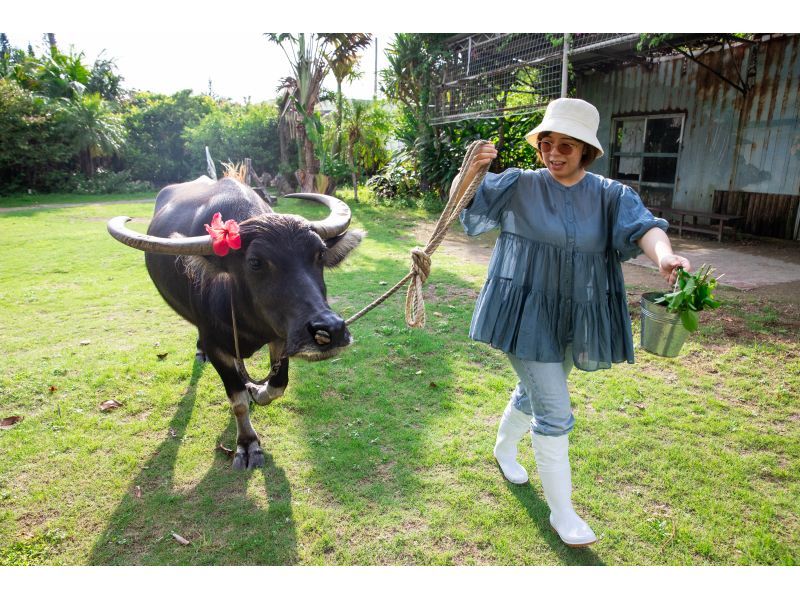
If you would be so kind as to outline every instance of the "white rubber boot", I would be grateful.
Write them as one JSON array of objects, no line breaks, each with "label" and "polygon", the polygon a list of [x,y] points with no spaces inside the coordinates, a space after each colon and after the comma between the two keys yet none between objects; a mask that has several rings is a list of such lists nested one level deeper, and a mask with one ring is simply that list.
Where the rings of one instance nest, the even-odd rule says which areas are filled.
[{"label": "white rubber boot", "polygon": [[538,470],[547,503],[551,510],[550,523],[564,543],[571,547],[582,547],[597,542],[597,537],[585,521],[576,514],[571,503],[572,488],[570,466],[568,456],[568,436],[545,436],[532,433],[532,443]]},{"label": "white rubber boot", "polygon": [[510,482],[516,484],[524,484],[528,482],[529,477],[525,468],[518,463],[516,459],[518,451],[517,446],[519,442],[530,429],[532,417],[517,409],[513,405],[508,404],[502,416],[498,430],[496,442],[493,453],[505,478]]}]

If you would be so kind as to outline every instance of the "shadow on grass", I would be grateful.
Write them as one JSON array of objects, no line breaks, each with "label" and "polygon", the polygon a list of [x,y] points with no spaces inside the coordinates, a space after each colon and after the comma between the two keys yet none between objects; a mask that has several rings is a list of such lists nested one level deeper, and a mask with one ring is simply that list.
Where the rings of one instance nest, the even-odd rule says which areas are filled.
[{"label": "shadow on grass", "polygon": [[[220,450],[205,476],[189,490],[176,489],[174,477],[178,453],[195,405],[197,384],[205,365],[195,362],[189,384],[169,424],[172,433],[159,445],[131,483],[124,497],[108,520],[106,529],[99,536],[88,559],[88,565],[193,565],[212,564],[235,565],[289,565],[297,562],[296,535],[291,508],[291,492],[284,471],[276,466],[270,454],[265,452],[265,468],[256,471],[238,472],[232,470],[229,459]],[[248,486],[253,476],[263,479],[269,506],[265,509],[248,496]],[[225,430],[221,432],[215,445],[235,446],[236,422],[231,416]],[[173,531],[191,542],[182,546],[172,535]]]},{"label": "shadow on grass", "polygon": [[534,484],[538,484],[538,479],[527,484],[521,485],[506,483],[511,492],[527,511],[532,523],[538,527],[540,536],[546,541],[552,550],[565,565],[592,565],[599,566],[605,564],[593,550],[591,546],[583,548],[570,548],[563,543],[549,522],[550,509],[539,492],[534,488]]}]

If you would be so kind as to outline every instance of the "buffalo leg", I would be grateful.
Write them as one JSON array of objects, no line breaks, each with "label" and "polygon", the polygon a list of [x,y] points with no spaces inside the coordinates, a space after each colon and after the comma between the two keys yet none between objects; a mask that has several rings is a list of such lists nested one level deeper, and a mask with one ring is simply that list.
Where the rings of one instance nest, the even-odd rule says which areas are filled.
[{"label": "buffalo leg", "polygon": [[214,351],[209,351],[208,357],[222,379],[237,425],[237,447],[233,462],[233,469],[252,469],[264,466],[264,456],[257,433],[252,426],[249,415],[250,392],[246,389],[235,367],[233,357]]},{"label": "buffalo leg", "polygon": [[198,337],[196,345],[196,352],[195,359],[200,363],[204,363],[209,361],[204,349],[200,338]]},{"label": "buffalo leg", "polygon": [[288,385],[288,369],[289,361],[288,357],[281,358],[284,347],[283,343],[274,342],[269,344],[270,354],[270,361],[273,365],[280,359],[280,365],[275,374],[271,376],[267,384],[261,386],[251,383],[247,383],[246,385],[252,396],[254,401],[259,405],[267,405],[284,394],[286,386]]}]

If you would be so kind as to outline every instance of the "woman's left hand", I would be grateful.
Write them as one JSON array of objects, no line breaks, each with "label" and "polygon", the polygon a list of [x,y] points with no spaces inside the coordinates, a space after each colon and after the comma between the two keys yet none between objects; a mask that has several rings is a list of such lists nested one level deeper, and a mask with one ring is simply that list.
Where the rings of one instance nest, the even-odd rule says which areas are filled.
[{"label": "woman's left hand", "polygon": [[673,254],[669,254],[661,257],[659,261],[659,272],[663,278],[667,281],[670,286],[674,285],[677,275],[677,269],[682,268],[688,272],[691,267],[689,260],[681,256]]}]

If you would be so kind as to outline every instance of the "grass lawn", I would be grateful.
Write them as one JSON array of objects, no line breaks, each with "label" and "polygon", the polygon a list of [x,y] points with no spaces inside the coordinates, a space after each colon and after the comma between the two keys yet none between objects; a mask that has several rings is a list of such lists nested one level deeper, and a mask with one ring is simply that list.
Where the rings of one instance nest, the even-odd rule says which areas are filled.
[{"label": "grass lawn", "polygon": [[119,202],[155,198],[157,191],[122,193],[89,196],[77,194],[60,193],[42,194],[17,194],[6,196],[0,196],[0,209],[5,208],[33,207],[63,205],[88,202],[95,203]]},{"label": "grass lawn", "polygon": [[[533,474],[531,484],[519,487],[505,483],[491,456],[497,423],[516,380],[504,355],[466,337],[472,308],[486,269],[437,252],[426,288],[427,329],[410,331],[404,325],[402,291],[352,326],[355,344],[334,360],[314,363],[291,361],[288,393],[268,407],[254,407],[252,418],[268,459],[264,470],[236,473],[219,445],[235,446],[235,426],[217,372],[193,362],[195,331],[166,306],[147,277],[142,253],[119,244],[105,232],[106,219],[123,213],[136,218],[132,227],[144,230],[152,205],[145,203],[0,212],[0,333],[0,418],[18,415],[25,419],[0,434],[0,565],[338,564],[495,565],[799,565],[800,559],[800,339],[796,306],[756,304],[743,294],[730,294],[728,307],[706,318],[675,361],[637,351],[638,363],[591,374],[575,371],[569,380],[577,425],[571,437],[575,505],[601,538],[591,549],[568,550],[550,529],[529,443],[521,445],[521,460]],[[425,214],[354,205],[354,224],[370,234],[342,267],[326,274],[331,306],[347,318],[407,273],[414,226]],[[322,209],[281,199],[279,209],[316,217]],[[266,353],[247,363],[254,376],[266,373]],[[98,405],[109,398],[122,402],[122,408],[102,413]],[[174,540],[173,531],[191,542],[185,546]],[[638,335],[638,310],[634,309],[634,335]]]}]

